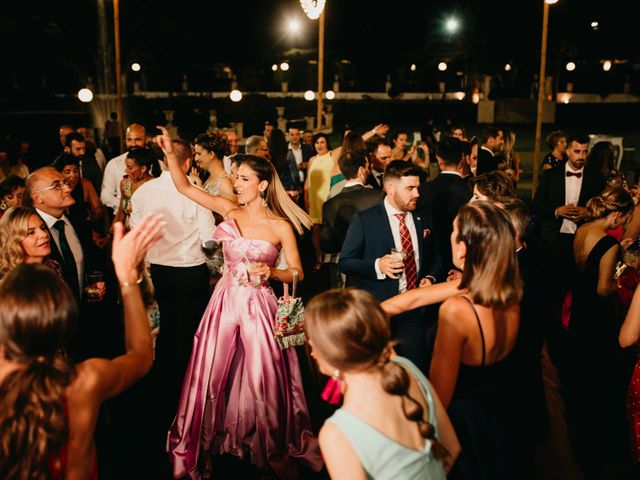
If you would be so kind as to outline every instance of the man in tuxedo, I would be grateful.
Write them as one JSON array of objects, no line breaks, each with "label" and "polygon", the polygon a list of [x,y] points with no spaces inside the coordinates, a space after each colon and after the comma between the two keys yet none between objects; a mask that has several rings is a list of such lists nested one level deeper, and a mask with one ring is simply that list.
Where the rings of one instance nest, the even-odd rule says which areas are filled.
[{"label": "man in tuxedo", "polygon": [[383,189],[383,177],[385,169],[391,160],[391,147],[382,139],[375,139],[375,140],[367,142],[367,151],[371,159],[371,171],[369,176],[368,176],[366,184],[376,189],[381,190]]},{"label": "man in tuxedo", "polygon": [[557,318],[568,287],[573,263],[573,242],[578,223],[585,219],[587,212],[585,206],[587,201],[601,192],[605,186],[605,179],[598,172],[583,169],[588,151],[589,137],[577,135],[568,138],[566,151],[568,158],[564,165],[543,171],[538,188],[533,199],[532,210],[536,218],[535,250],[537,267],[533,274],[539,276],[536,280],[544,290],[546,301],[544,318],[547,322],[545,328],[549,341],[550,353],[561,374],[566,361],[566,334],[555,319]]},{"label": "man in tuxedo", "polygon": [[476,176],[496,170],[498,167],[498,160],[495,155],[500,151],[504,143],[503,131],[493,126],[489,126],[484,129],[479,141],[480,147],[478,150]]},{"label": "man in tuxedo", "polygon": [[[346,182],[342,192],[326,201],[323,206],[322,223],[320,242],[322,252],[334,255],[340,253],[348,229],[354,214],[381,202],[385,194],[380,190],[364,185],[369,174],[369,163],[366,152],[362,150],[357,150],[340,155],[339,166],[340,170],[345,176]],[[336,281],[331,283],[333,288],[343,285],[338,280],[340,275],[331,275]]]},{"label": "man in tuxedo", "polygon": [[[384,173],[384,186],[387,196],[383,201],[365,210],[354,214],[343,245],[339,262],[339,271],[347,276],[347,285],[364,289],[372,293],[378,300],[383,301],[399,293],[417,287],[424,263],[423,224],[419,216],[414,214],[418,198],[420,168],[402,160],[389,163]],[[420,308],[392,318],[391,323],[392,336],[400,341],[397,347],[398,353],[410,359],[422,369],[426,369],[427,362],[426,339],[426,329]],[[392,249],[396,249],[401,254],[392,254]]]},{"label": "man in tuxedo", "polygon": [[436,145],[436,156],[441,173],[433,181],[424,183],[419,188],[420,196],[416,210],[422,218],[424,224],[430,231],[431,238],[427,255],[428,259],[425,275],[426,282],[433,283],[446,280],[448,272],[453,268],[450,238],[453,228],[453,221],[457,214],[459,209],[470,200],[472,193],[461,173],[464,160],[464,145],[459,139],[452,137],[446,137]]},{"label": "man in tuxedo", "polygon": [[27,178],[24,198],[26,204],[34,207],[49,230],[51,251],[50,258],[61,265],[63,277],[81,306],[81,315],[79,327],[71,346],[72,353],[76,358],[91,354],[96,355],[94,342],[95,326],[84,320],[89,315],[82,301],[83,297],[85,273],[98,268],[104,273],[104,265],[93,244],[90,226],[81,219],[75,218],[71,219],[65,215],[66,209],[75,203],[70,188],[64,181],[63,175],[52,167],[44,167],[35,171]]},{"label": "man in tuxedo", "polygon": [[568,159],[562,167],[546,170],[542,174],[532,205],[532,210],[536,217],[537,227],[537,244],[538,258],[549,270],[546,275],[554,275],[549,281],[556,282],[562,281],[561,277],[566,277],[573,253],[573,240],[578,223],[585,219],[587,212],[585,206],[587,201],[601,192],[605,186],[605,179],[597,172],[584,169],[590,139],[586,136],[574,136],[567,139],[567,149]]}]

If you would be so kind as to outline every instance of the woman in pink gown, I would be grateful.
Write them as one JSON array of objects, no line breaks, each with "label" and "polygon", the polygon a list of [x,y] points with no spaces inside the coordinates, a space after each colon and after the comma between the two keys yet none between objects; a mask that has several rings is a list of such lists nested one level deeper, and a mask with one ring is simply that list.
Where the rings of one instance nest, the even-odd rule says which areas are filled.
[{"label": "woman in pink gown", "polygon": [[[223,197],[215,197],[191,185],[180,168],[167,132],[163,129],[163,134],[155,139],[165,152],[173,179],[179,191],[204,206],[221,214],[225,219],[215,231],[214,241],[222,242],[225,260],[223,276],[217,284],[194,339],[192,354],[185,376],[177,414],[169,432],[167,445],[176,478],[188,475],[195,479],[213,472],[211,457],[225,453],[248,459],[260,469],[271,470],[280,478],[300,478],[303,474],[302,466],[318,472],[323,466],[317,441],[312,432],[296,354],[293,349],[281,350],[275,340],[273,328],[277,303],[267,278],[291,283],[294,268],[303,276],[293,228],[301,231],[303,225],[310,225],[309,217],[288,198],[270,162],[255,156],[243,156],[238,162],[238,178],[235,183],[240,207]],[[290,269],[284,270],[274,268],[281,247]]]}]

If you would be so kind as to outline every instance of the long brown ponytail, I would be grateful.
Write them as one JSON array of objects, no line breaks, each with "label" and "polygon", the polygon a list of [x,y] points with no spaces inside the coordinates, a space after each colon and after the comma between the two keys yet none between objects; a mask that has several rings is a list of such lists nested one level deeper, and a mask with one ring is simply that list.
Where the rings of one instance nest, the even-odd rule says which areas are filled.
[{"label": "long brown ponytail", "polygon": [[19,365],[17,369],[8,375],[0,385],[0,478],[16,478],[45,479],[51,477],[51,469],[68,437],[65,391],[73,379],[75,370],[73,364],[62,354],[62,349],[70,337],[77,314],[77,307],[71,292],[61,279],[47,267],[36,265],[20,265],[7,275],[0,284],[0,344],[4,358]]},{"label": "long brown ponytail", "polygon": [[436,438],[434,426],[428,420],[428,414],[419,402],[409,394],[410,378],[406,370],[400,365],[390,360],[394,344],[390,339],[389,319],[381,308],[378,301],[368,292],[352,288],[329,290],[313,298],[305,308],[305,327],[308,338],[313,341],[313,346],[328,363],[342,371],[356,371],[374,368],[380,369],[382,387],[388,394],[401,396],[403,412],[407,419],[416,422],[421,436],[431,441],[435,458],[440,459],[448,456],[448,451]]}]

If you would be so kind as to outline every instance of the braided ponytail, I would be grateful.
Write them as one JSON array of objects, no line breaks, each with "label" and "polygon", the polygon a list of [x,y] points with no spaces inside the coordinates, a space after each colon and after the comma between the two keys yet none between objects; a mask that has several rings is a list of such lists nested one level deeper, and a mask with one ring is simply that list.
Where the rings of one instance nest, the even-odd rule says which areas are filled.
[{"label": "braided ponytail", "polygon": [[391,395],[396,395],[402,397],[402,405],[403,413],[408,420],[416,422],[421,436],[431,442],[432,449],[434,456],[437,460],[441,460],[449,456],[449,452],[439,440],[435,437],[435,427],[425,418],[428,414],[425,415],[424,409],[420,403],[409,394],[410,378],[408,374],[404,368],[390,359],[393,344],[389,344],[383,351],[377,364],[381,371],[381,383],[384,390]]}]

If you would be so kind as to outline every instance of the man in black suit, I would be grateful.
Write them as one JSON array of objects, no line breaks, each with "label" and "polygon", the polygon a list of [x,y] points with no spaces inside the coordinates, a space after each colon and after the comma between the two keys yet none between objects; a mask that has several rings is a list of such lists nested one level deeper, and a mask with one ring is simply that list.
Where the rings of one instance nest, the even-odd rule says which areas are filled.
[{"label": "man in black suit", "polygon": [[[346,182],[344,188],[339,194],[325,202],[323,206],[321,237],[320,241],[322,253],[339,254],[350,224],[354,214],[381,202],[385,194],[380,190],[364,185],[369,174],[369,164],[366,152],[362,150],[357,150],[340,155],[339,168],[345,176]],[[341,286],[341,282],[334,282],[331,287]],[[337,279],[338,275],[331,277]]]},{"label": "man in black suit", "polygon": [[313,148],[306,144],[301,142],[301,130],[297,127],[289,127],[289,140],[287,156],[289,164],[292,159],[298,169],[301,183],[304,183],[309,160],[316,154]]},{"label": "man in black suit", "polygon": [[[418,196],[419,178],[421,169],[406,161],[393,161],[387,166],[384,176],[384,187],[387,194],[385,200],[354,215],[343,244],[339,264],[340,272],[347,276],[347,285],[370,291],[378,300],[382,301],[406,290],[417,287],[424,263],[423,238],[424,234],[422,220],[414,213]],[[410,359],[424,371],[427,363],[426,338],[426,327],[422,319],[422,309],[417,309],[393,318],[391,322],[392,335],[399,340],[397,352]],[[400,253],[392,254],[392,249],[396,249]]]},{"label": "man in black suit", "polygon": [[558,275],[565,277],[573,254],[573,240],[578,223],[585,219],[587,213],[585,206],[587,201],[601,192],[605,186],[605,179],[596,172],[583,169],[588,152],[589,140],[588,136],[573,136],[568,139],[567,146],[568,159],[563,166],[543,172],[532,205],[532,210],[536,217],[537,229],[537,245],[538,259],[552,270],[546,273],[555,276],[549,281],[561,281]]},{"label": "man in black suit", "polygon": [[448,273],[453,267],[450,241],[450,237],[453,230],[453,221],[462,205],[466,204],[470,200],[472,193],[461,174],[465,151],[463,143],[459,139],[452,137],[446,137],[436,145],[436,156],[441,173],[433,181],[422,184],[419,190],[420,194],[417,209],[430,232],[430,247],[427,253],[428,260],[425,272],[425,284],[445,281]]},{"label": "man in black suit", "polygon": [[487,126],[480,137],[477,161],[476,176],[496,170],[498,167],[498,160],[495,155],[500,151],[504,143],[503,131],[493,126]]},{"label": "man in black suit", "polygon": [[539,276],[536,280],[543,288],[546,301],[544,318],[547,322],[546,326],[551,356],[561,372],[566,361],[566,334],[555,320],[559,313],[563,299],[568,288],[573,262],[573,241],[578,223],[585,219],[587,212],[585,206],[587,201],[601,192],[605,186],[605,179],[597,172],[583,169],[588,152],[589,140],[588,136],[573,136],[567,139],[567,150],[568,158],[564,165],[544,171],[532,203],[532,210],[536,218],[535,235],[536,270],[533,274]]},{"label": "man in black suit", "polygon": [[[26,180],[25,203],[35,208],[49,230],[51,253],[49,258],[59,263],[63,272],[63,278],[82,307],[85,273],[97,269],[105,273],[105,266],[93,245],[91,230],[88,224],[81,219],[68,217],[65,214],[67,208],[75,203],[69,186],[65,184],[63,175],[52,167],[44,167],[34,171]],[[95,335],[95,325],[90,325],[85,322],[82,314],[87,309],[81,308],[81,319],[77,335],[72,344],[72,350],[79,355],[95,353],[96,344],[89,347],[88,343],[93,342],[98,339],[89,340],[89,335]]]}]

